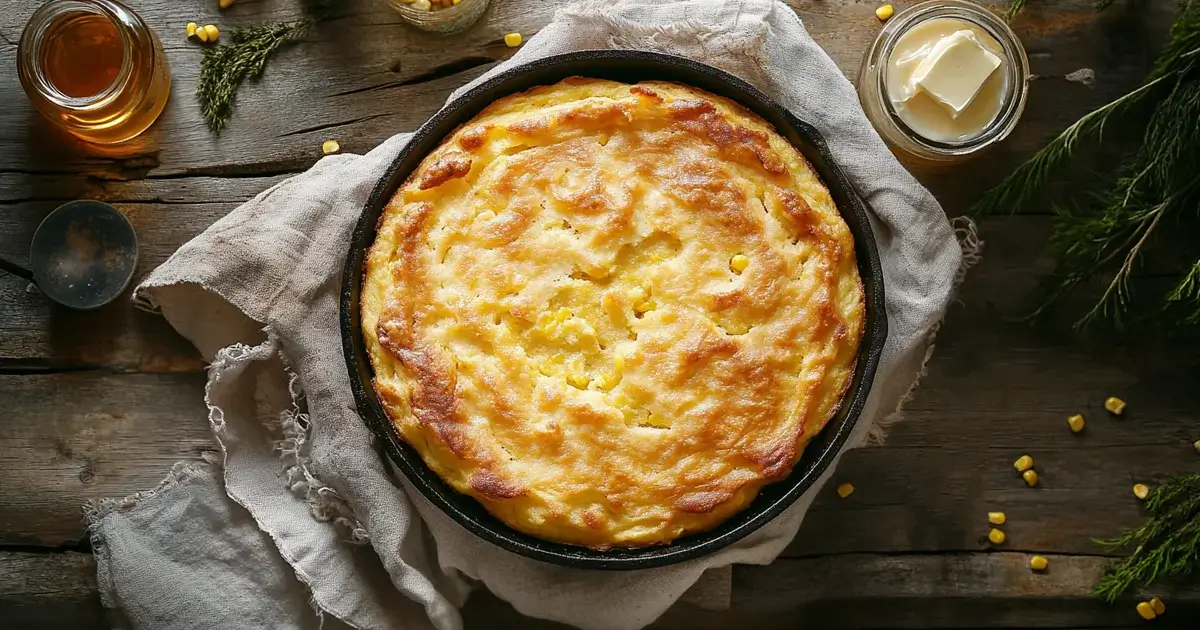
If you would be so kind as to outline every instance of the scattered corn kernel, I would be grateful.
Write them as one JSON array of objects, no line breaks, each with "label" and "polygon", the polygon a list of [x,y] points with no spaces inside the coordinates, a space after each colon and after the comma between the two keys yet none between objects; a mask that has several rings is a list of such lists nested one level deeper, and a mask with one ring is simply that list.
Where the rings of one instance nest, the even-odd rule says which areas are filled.
[{"label": "scattered corn kernel", "polygon": [[1006,520],[1006,516],[1004,512],[989,512],[987,516],[989,524],[997,525],[1001,525],[1005,524]]},{"label": "scattered corn kernel", "polygon": [[455,5],[457,5],[461,3],[463,1],[461,0],[452,0],[452,4]]},{"label": "scattered corn kernel", "polygon": [[650,311],[655,310],[657,304],[652,300],[647,300],[638,304],[635,308],[635,312],[639,314],[643,314]]},{"label": "scattered corn kernel", "polygon": [[1147,485],[1138,483],[1133,486],[1133,493],[1138,499],[1145,500],[1148,496],[1150,492],[1150,489]]},{"label": "scattered corn kernel", "polygon": [[1155,612],[1151,603],[1149,602],[1141,602],[1136,605],[1136,610],[1141,617],[1147,620],[1152,620],[1157,617],[1157,613]]},{"label": "scattered corn kernel", "polygon": [[208,36],[206,30],[202,27],[198,27],[195,32],[195,37],[198,41],[202,43],[206,43],[209,41]]},{"label": "scattered corn kernel", "polygon": [[1030,560],[1030,568],[1035,571],[1044,571],[1048,566],[1048,559],[1039,555],[1035,555]]},{"label": "scattered corn kernel", "polygon": [[1004,532],[996,528],[992,528],[988,535],[988,539],[992,544],[999,545],[1004,543],[1006,539],[1006,536]]},{"label": "scattered corn kernel", "polygon": [[504,42],[508,47],[513,48],[520,46],[522,44],[523,38],[521,34],[517,32],[512,32],[504,35]]},{"label": "scattered corn kernel", "polygon": [[844,499],[850,496],[855,490],[854,486],[850,483],[844,483],[839,485],[837,489],[837,493],[839,497]]},{"label": "scattered corn kernel", "polygon": [[1110,397],[1105,400],[1104,405],[1106,410],[1115,415],[1122,415],[1123,411],[1127,404],[1122,399],[1115,397]]},{"label": "scattered corn kernel", "polygon": [[1038,483],[1038,476],[1035,470],[1031,469],[1025,471],[1022,475],[1023,479],[1029,487],[1035,487]]},{"label": "scattered corn kernel", "polygon": [[219,29],[214,25],[210,24],[204,26],[203,29],[207,42],[216,42],[219,38]]},{"label": "scattered corn kernel", "polygon": [[1195,441],[1193,444],[1194,449],[1198,452],[1200,452],[1200,440]]},{"label": "scattered corn kernel", "polygon": [[749,266],[749,260],[747,256],[741,254],[737,254],[732,257],[730,261],[730,268],[737,273],[743,272]]},{"label": "scattered corn kernel", "polygon": [[1085,427],[1085,418],[1080,414],[1076,414],[1071,416],[1066,420],[1072,432],[1077,433],[1081,432]]},{"label": "scattered corn kernel", "polygon": [[890,4],[886,4],[876,8],[875,13],[876,17],[881,21],[887,21],[894,13],[894,7]]},{"label": "scattered corn kernel", "polygon": [[602,374],[596,381],[599,388],[604,391],[608,391],[612,389],[620,382],[621,378],[620,374],[611,373],[607,374]]},{"label": "scattered corn kernel", "polygon": [[185,28],[187,38],[192,38],[196,37],[197,33],[198,25],[194,22],[189,22]]},{"label": "scattered corn kernel", "polygon": [[340,144],[335,140],[331,139],[322,143],[321,147],[323,154],[327,155],[336,153],[340,151]]},{"label": "scattered corn kernel", "polygon": [[1033,458],[1027,455],[1023,455],[1014,462],[1014,467],[1020,472],[1024,472],[1034,467],[1034,463]]},{"label": "scattered corn kernel", "polygon": [[581,389],[587,389],[592,379],[583,374],[572,374],[568,376],[568,380],[572,386]]},{"label": "scattered corn kernel", "polygon": [[1165,613],[1166,607],[1164,603],[1160,598],[1155,597],[1148,601],[1156,615],[1161,615]]},{"label": "scattered corn kernel", "polygon": [[220,9],[226,9],[230,7],[235,4],[236,0],[219,0],[218,3]]}]

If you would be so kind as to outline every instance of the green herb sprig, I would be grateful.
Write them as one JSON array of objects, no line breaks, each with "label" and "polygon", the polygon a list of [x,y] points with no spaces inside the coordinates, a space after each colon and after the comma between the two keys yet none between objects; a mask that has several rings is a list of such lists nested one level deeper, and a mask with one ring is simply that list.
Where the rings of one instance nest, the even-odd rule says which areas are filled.
[{"label": "green herb sprig", "polygon": [[1027,3],[1028,0],[1010,0],[1009,4],[1004,15],[1006,21],[1011,21],[1013,17],[1023,9]]},{"label": "green herb sprig", "polygon": [[[1051,176],[1069,163],[1086,140],[1102,144],[1104,127],[1117,119],[1143,137],[1140,147],[1130,157],[1107,170],[1107,184],[1052,205],[1056,218],[1049,246],[1058,264],[1045,286],[1046,298],[1036,314],[1080,284],[1098,277],[1107,279],[1106,289],[1094,307],[1077,322],[1082,327],[1101,317],[1122,325],[1133,295],[1129,282],[1148,244],[1165,229],[1181,233],[1200,233],[1200,133],[1200,0],[1181,0],[1167,43],[1142,86],[1081,117],[1005,179],[1000,185],[985,194],[972,211],[975,216],[1009,212],[1041,196]],[[1181,253],[1194,262],[1174,287],[1161,294],[1155,312],[1167,326],[1200,323],[1200,242],[1192,238]],[[1011,0],[1010,15],[1026,5],[1025,0]]]},{"label": "green herb sprig", "polygon": [[1117,538],[1098,542],[1110,550],[1133,550],[1129,557],[1111,564],[1094,589],[1095,594],[1110,603],[1132,588],[1146,587],[1161,580],[1181,579],[1200,571],[1200,474],[1188,474],[1167,480],[1152,491],[1145,504],[1147,519],[1143,525],[1126,531]]},{"label": "green herb sprig", "polygon": [[229,39],[231,43],[211,47],[205,50],[196,91],[204,118],[214,133],[220,132],[232,114],[238,89],[247,78],[257,78],[261,76],[269,60],[283,45],[303,38],[312,26],[329,15],[332,9],[333,0],[306,0],[307,16],[299,20],[232,30]]}]

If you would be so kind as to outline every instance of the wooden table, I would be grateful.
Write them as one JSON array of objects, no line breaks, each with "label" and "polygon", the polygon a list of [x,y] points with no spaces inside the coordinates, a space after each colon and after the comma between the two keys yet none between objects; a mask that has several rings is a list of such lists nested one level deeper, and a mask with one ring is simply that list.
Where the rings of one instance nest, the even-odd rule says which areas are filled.
[{"label": "wooden table", "polygon": [[[845,459],[835,481],[853,481],[858,491],[844,501],[826,487],[787,553],[770,567],[736,567],[729,610],[678,604],[658,623],[662,627],[896,628],[1141,627],[1130,602],[1109,608],[1088,594],[1107,559],[1093,541],[1140,521],[1139,505],[1129,490],[1135,481],[1200,468],[1190,442],[1200,437],[1200,359],[1186,348],[1119,344],[1101,335],[1074,335],[1068,326],[1077,309],[1059,309],[1036,328],[1011,320],[1034,305],[1033,289],[1052,264],[1040,253],[1052,223],[1046,208],[1034,206],[1017,215],[984,221],[985,259],[971,274],[946,319],[926,378],[885,447],[854,450]],[[217,138],[205,129],[193,96],[201,52],[182,37],[185,22],[215,23],[225,29],[298,16],[296,0],[245,0],[221,15],[214,1],[128,0],[164,40],[172,65],[175,95],[163,117],[145,137],[106,155],[88,154],[53,131],[31,111],[15,77],[16,42],[37,1],[0,1],[0,255],[22,261],[39,218],[65,200],[88,197],[109,200],[132,220],[142,240],[139,276],[161,263],[175,248],[255,194],[317,161],[322,140],[337,138],[346,152],[365,152],[396,132],[415,129],[453,90],[510,55],[500,36],[512,30],[531,36],[552,18],[555,1],[496,0],[481,24],[450,40],[409,30],[380,0],[346,1],[342,16],[319,26],[305,43],[281,53],[262,81],[243,90],[228,130]],[[126,301],[86,315],[57,309],[14,277],[0,277],[0,592],[0,626],[18,628],[105,627],[80,507],[88,499],[124,495],[153,486],[174,462],[213,449],[202,400],[204,366],[194,350],[158,317],[137,311]],[[1174,3],[1155,0],[1138,9],[1119,5],[1098,18],[1088,0],[1037,2],[1016,24],[1036,74],[1023,124],[992,158],[950,171],[918,173],[952,216],[961,214],[984,189],[1077,116],[1138,84],[1164,37]],[[849,76],[878,27],[872,2],[802,0],[792,3],[815,37]],[[466,614],[470,627],[558,627],[523,619],[507,605],[484,593],[471,599]],[[1200,615],[1200,591],[1168,591],[1171,609],[1157,627],[1192,627]],[[986,511],[1005,510],[1009,542],[995,549],[986,544]],[[1028,490],[1010,466],[1024,452],[1036,457],[1042,483]],[[1130,402],[1125,418],[1108,417],[1100,404],[1110,394]],[[1090,420],[1085,435],[1069,433],[1064,417],[1080,411]],[[1052,568],[1041,576],[1027,570],[1028,555],[1046,554]],[[1085,67],[1096,73],[1092,84],[1064,78]],[[1170,274],[1172,269],[1144,268],[1142,274]]]}]

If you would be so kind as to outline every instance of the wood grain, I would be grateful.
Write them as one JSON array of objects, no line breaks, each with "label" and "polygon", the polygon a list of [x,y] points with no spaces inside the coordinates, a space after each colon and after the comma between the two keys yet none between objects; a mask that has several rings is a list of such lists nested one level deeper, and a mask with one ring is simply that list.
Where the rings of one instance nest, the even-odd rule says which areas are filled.
[{"label": "wood grain", "polygon": [[[734,573],[734,597],[728,610],[710,611],[679,603],[650,627],[655,630],[755,629],[842,628],[1135,628],[1140,621],[1133,609],[1133,598],[1110,607],[1092,597],[1089,590],[1108,560],[1099,557],[1051,555],[1049,569],[1043,573],[1030,572],[1026,553],[994,553],[990,554],[850,554],[817,559],[782,560],[766,567],[738,566]],[[107,628],[95,584],[92,556],[78,553],[40,554],[0,552],[0,616],[25,621],[12,626],[30,630],[70,627],[82,630]],[[507,604],[484,592],[476,592],[463,610],[467,628],[521,628],[525,630],[561,629],[568,626],[522,617]],[[1189,628],[1200,613],[1200,589],[1193,587],[1156,591],[1169,604],[1168,613],[1154,623],[1156,628]]]},{"label": "wood grain", "polygon": [[[183,41],[181,21],[211,21],[225,28],[297,17],[296,3],[279,0],[241,3],[223,14],[207,3],[189,7],[185,18],[172,0],[144,0],[130,3],[165,40],[174,77],[174,95],[161,121],[141,140],[104,155],[85,154],[79,144],[50,136],[22,98],[16,98],[0,115],[0,159],[0,173],[83,172],[96,177],[125,179],[146,175],[263,173],[300,170],[319,158],[321,140],[336,136],[346,151],[363,152],[396,132],[414,129],[438,108],[452,90],[513,53],[500,42],[504,32],[519,31],[530,37],[551,18],[560,2],[494,1],[481,23],[452,39],[416,32],[402,24],[383,2],[348,3],[340,17],[320,25],[304,43],[283,52],[261,80],[241,90],[238,107],[226,133],[216,138],[205,130],[192,90],[198,75],[200,48]],[[945,177],[936,183],[935,192],[951,194],[944,201],[958,206],[959,195],[974,196],[982,185],[1002,174],[1004,168],[1084,112],[1135,85],[1144,74],[1169,21],[1170,0],[1155,0],[1152,11],[1114,11],[1098,19],[1089,0],[1041,5],[1033,18],[1016,23],[1030,53],[1035,80],[1025,123],[1000,154],[989,159],[988,166],[969,171],[971,178]],[[809,30],[848,77],[856,74],[861,56],[879,28],[872,5],[841,0],[792,2]],[[11,7],[0,20],[0,33],[7,42],[16,42],[22,25],[36,5],[8,0]],[[1092,88],[1064,80],[1060,77],[1084,67],[1095,69],[1097,80]],[[20,95],[14,72],[0,73],[0,92]],[[0,45],[0,68],[15,66],[15,45]],[[273,124],[258,124],[266,115]]]},{"label": "wood grain", "polygon": [[[1100,412],[1097,398],[1085,409],[1093,420],[1085,436],[1070,434],[1063,420],[1072,398],[1055,393],[1056,382],[1037,371],[1026,375],[1023,362],[1002,356],[981,380],[957,381],[956,356],[944,353],[936,355],[925,383],[909,407],[908,420],[893,429],[889,447],[857,450],[846,455],[835,482],[853,481],[858,491],[842,501],[827,486],[787,554],[797,556],[858,552],[985,550],[986,511],[1003,510],[1010,516],[1008,549],[1099,554],[1091,539],[1110,536],[1140,519],[1139,505],[1130,492],[1133,483],[1196,468],[1188,427],[1196,427],[1195,407],[1164,408],[1152,397],[1129,396],[1129,414],[1118,420]],[[11,480],[13,491],[0,495],[0,543],[56,545],[73,543],[82,536],[79,507],[88,498],[125,495],[154,485],[174,461],[211,447],[202,400],[202,375],[76,374],[0,377],[0,387],[14,393],[14,408],[22,410],[0,430],[0,478]],[[1028,385],[1031,404],[1020,397],[1011,409],[993,403],[992,394],[977,384],[989,382]],[[1042,478],[1039,488],[1027,489],[1011,467],[1011,462],[1026,452],[1034,457]],[[1077,381],[1067,392],[1087,391],[1088,381]]]},{"label": "wood grain", "polygon": [[[364,152],[395,132],[414,129],[440,106],[450,91],[512,53],[500,43],[501,34],[515,29],[531,36],[551,18],[558,2],[536,3],[496,0],[480,24],[452,40],[407,29],[382,2],[351,3],[304,42],[282,53],[262,80],[245,86],[229,131],[215,138],[204,129],[191,88],[196,82],[200,49],[182,40],[180,23],[195,19],[229,27],[297,17],[297,3],[284,0],[240,3],[225,13],[207,3],[188,7],[186,18],[177,3],[166,0],[145,0],[131,4],[165,40],[174,73],[175,94],[165,116],[146,137],[102,156],[52,132],[28,107],[12,72],[0,72],[0,93],[15,95],[0,113],[0,256],[24,261],[30,237],[42,217],[61,201],[82,196],[110,200],[129,215],[142,239],[139,278],[218,217],[288,174],[302,170],[319,158],[321,140],[337,136],[345,150]],[[1097,17],[1090,0],[1073,0],[1031,10],[1016,25],[1029,51],[1036,76],[1023,126],[996,154],[954,170],[926,170],[917,173],[953,216],[960,213],[1013,164],[1085,111],[1136,85],[1148,68],[1171,16],[1170,0],[1156,0],[1136,12],[1121,5]],[[85,319],[60,313],[15,278],[0,277],[0,369],[25,371],[101,367],[122,371],[186,371],[200,369],[196,353],[156,319],[135,312],[125,300]],[[793,3],[806,25],[843,71],[853,78],[861,53],[879,28],[870,5],[839,1]],[[20,29],[36,5],[8,0],[0,20],[0,69],[14,66]],[[993,244],[1007,251],[1036,257],[1035,246],[1008,232]],[[1097,79],[1091,87],[1061,77],[1082,67],[1094,68]],[[77,334],[83,321],[103,334]],[[1049,222],[1035,227],[1035,233],[1047,234]]]},{"label": "wood grain", "polygon": [[83,538],[83,505],[89,499],[123,496],[154,487],[178,460],[198,458],[201,452],[214,450],[203,398],[203,374],[167,375],[109,374],[90,372],[70,372],[46,375],[0,376],[0,390],[6,410],[12,410],[0,427],[0,545],[34,545],[51,547],[74,544]]},{"label": "wood grain", "polygon": [[[1053,219],[1041,214],[987,219],[979,230],[986,243],[983,263],[971,273],[960,294],[961,307],[951,308],[950,319],[963,318],[964,333],[943,334],[942,348],[948,343],[974,345],[962,350],[964,358],[981,354],[987,347],[1008,351],[1024,346],[1053,360],[1060,354],[1063,377],[1088,382],[1086,378],[1072,376],[1064,361],[1093,361],[1099,356],[1116,370],[1143,368],[1165,372],[1179,366],[1168,357],[1191,358],[1177,348],[1158,353],[1159,348],[1120,347],[1110,338],[1088,338],[1073,334],[1070,328],[1081,306],[1089,306],[1085,295],[1076,300],[1073,307],[1051,311],[1050,325],[1039,330],[1020,325],[1004,326],[1004,319],[1025,315],[1037,305],[1037,285],[1052,268],[1052,261],[1042,253]],[[0,370],[71,369],[97,366],[119,371],[165,372],[194,371],[202,366],[189,343],[177,337],[158,317],[137,311],[126,299],[95,312],[81,314],[54,307],[16,278],[0,275]],[[124,200],[113,203],[129,216],[142,238],[142,249],[136,278],[141,279],[182,244],[235,207],[235,201],[179,205],[141,201],[168,193],[170,189],[143,181],[113,183]],[[0,214],[0,234],[18,235],[7,242],[27,243],[38,220],[55,205],[47,202],[23,202]],[[1149,262],[1139,267],[1139,275],[1176,274],[1180,267]],[[226,198],[254,196],[253,184],[240,189],[236,183],[227,187]],[[5,239],[0,236],[0,255],[24,261],[24,253],[4,248]],[[991,323],[989,330],[966,330],[980,320]],[[265,187],[280,178],[247,178]],[[1036,356],[1017,354],[1027,364],[1036,361]],[[1080,366],[1090,374],[1096,374],[1095,367]],[[188,186],[209,187],[184,179]],[[117,199],[99,193],[99,199]],[[242,178],[223,181],[243,182]]]},{"label": "wood grain", "polygon": [[50,553],[0,552],[0,614],[4,627],[25,630],[70,628],[84,630],[108,627],[96,585],[95,562],[90,554],[74,552]]},{"label": "wood grain", "polygon": [[[1104,607],[1086,593],[1105,561],[1093,542],[1141,519],[1131,484],[1200,466],[1189,443],[1200,437],[1200,359],[1188,345],[1120,344],[1095,332],[1078,334],[1068,328],[1083,300],[1056,310],[1037,327],[1011,321],[1036,306],[1036,286],[1053,266],[1042,250],[1052,224],[1046,207],[1036,204],[980,225],[986,253],[947,316],[929,372],[885,446],[848,453],[834,481],[853,481],[857,492],[845,501],[825,489],[784,558],[769,566],[736,569],[731,610],[715,612],[678,604],[655,628],[907,628],[1143,628],[1130,605]],[[381,0],[349,2],[301,43],[283,51],[261,80],[245,86],[227,132],[215,137],[204,126],[193,94],[202,51],[181,37],[185,22],[217,23],[223,30],[299,16],[296,0],[244,0],[222,13],[213,1],[127,0],[163,38],[172,67],[174,95],[163,118],[142,139],[115,149],[86,148],[54,131],[28,108],[14,71],[20,29],[39,3],[0,0],[0,247],[0,256],[22,261],[40,218],[64,200],[87,197],[110,201],[131,219],[141,238],[139,278],[216,220],[276,182],[315,163],[323,140],[336,137],[346,152],[365,152],[396,132],[413,130],[439,108],[451,91],[513,54],[500,40],[506,31],[534,35],[564,1],[495,0],[481,24],[452,39],[408,29]],[[0,426],[0,549],[0,626],[22,628],[107,628],[96,592],[92,557],[61,548],[84,548],[80,506],[88,499],[129,494],[157,484],[173,463],[212,448],[203,400],[203,364],[193,349],[157,316],[136,311],[126,300],[85,315],[53,308],[22,282],[0,276],[0,400],[9,412]],[[916,170],[952,217],[963,213],[985,189],[1080,115],[1139,84],[1161,45],[1175,5],[1171,0],[1120,3],[1098,16],[1091,0],[1035,3],[1015,21],[1035,74],[1023,123],[1009,140],[987,157],[951,170]],[[873,4],[845,0],[790,1],[813,36],[849,78],[879,28]],[[562,628],[523,617],[484,592],[467,605],[468,628]],[[1155,627],[1193,628],[1200,617],[1200,596],[1195,589],[1169,594],[1170,611]],[[997,551],[985,544],[987,510],[1007,512],[1009,541]],[[1030,490],[1015,476],[1010,462],[1025,452],[1035,457],[1043,484]],[[1100,410],[1103,397],[1116,394],[1130,402],[1126,416],[1114,419]],[[1051,572],[1037,576],[1025,569],[1028,550],[1050,555]],[[1147,260],[1138,274],[1154,277],[1178,271],[1171,261]],[[1089,429],[1078,437],[1066,430],[1065,415],[1084,412]],[[1096,72],[1091,86],[1064,78],[1083,67]],[[1115,128],[1116,153],[1137,142]],[[1086,152],[1083,166],[1102,165],[1109,154]]]}]

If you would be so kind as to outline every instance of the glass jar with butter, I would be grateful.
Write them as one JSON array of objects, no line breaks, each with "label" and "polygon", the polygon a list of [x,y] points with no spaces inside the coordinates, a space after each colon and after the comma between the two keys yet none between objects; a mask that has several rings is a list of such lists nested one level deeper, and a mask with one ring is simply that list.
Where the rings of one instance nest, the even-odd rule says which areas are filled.
[{"label": "glass jar with butter", "polygon": [[944,162],[964,159],[1004,139],[1015,127],[1025,105],[1029,78],[1028,60],[1020,42],[1005,22],[981,6],[958,0],[935,0],[918,4],[892,18],[881,31],[864,58],[859,74],[858,89],[862,106],[873,126],[893,149],[928,161]]}]

